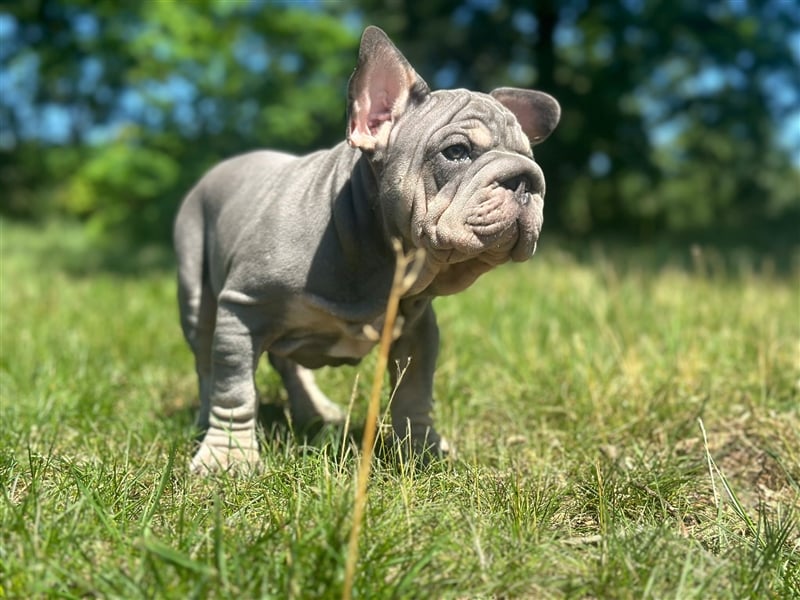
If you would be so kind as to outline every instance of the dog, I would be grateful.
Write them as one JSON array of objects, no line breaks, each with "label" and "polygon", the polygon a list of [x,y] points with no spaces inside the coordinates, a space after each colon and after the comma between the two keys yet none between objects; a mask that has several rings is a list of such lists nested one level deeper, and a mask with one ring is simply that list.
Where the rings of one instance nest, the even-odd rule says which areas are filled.
[{"label": "dog", "polygon": [[461,89],[432,91],[381,29],[371,26],[363,32],[356,66],[348,85],[346,142],[300,157],[274,151],[256,151],[224,161],[206,173],[181,203],[173,229],[178,266],[178,297],[183,333],[194,354],[201,402],[197,425],[205,433],[189,467],[198,474],[258,464],[257,403],[254,374],[261,355],[266,352],[287,390],[291,420],[297,429],[316,423],[342,422],[344,412],[317,387],[311,370],[326,365],[357,364],[377,343],[397,261],[391,240],[399,240],[404,251],[425,250],[418,277],[400,299],[398,324],[389,359],[407,366],[401,378],[392,372],[395,394],[390,408],[394,438],[408,445],[415,456],[447,454],[448,444],[435,430],[432,419],[433,381],[440,338],[431,299],[464,290],[485,272],[507,261],[526,261],[534,252],[543,222],[544,176],[530,149],[551,134],[561,117],[558,101],[543,92],[504,87],[485,94]]}]

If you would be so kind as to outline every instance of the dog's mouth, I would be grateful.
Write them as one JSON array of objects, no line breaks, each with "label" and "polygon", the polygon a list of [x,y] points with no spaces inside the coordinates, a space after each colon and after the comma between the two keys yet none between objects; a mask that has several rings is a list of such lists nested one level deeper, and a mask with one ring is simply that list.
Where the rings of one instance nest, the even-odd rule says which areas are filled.
[{"label": "dog's mouth", "polygon": [[508,256],[515,261],[525,261],[533,254],[541,225],[532,218],[536,213],[541,214],[542,195],[531,191],[533,185],[526,177],[520,176],[504,182],[491,184],[485,199],[472,207],[465,219],[465,225],[472,230],[488,258],[494,256],[498,259]]},{"label": "dog's mouth", "polygon": [[444,262],[455,263],[472,259],[478,259],[493,266],[511,260],[519,262],[529,259],[535,250],[542,223],[544,180],[540,168],[531,160],[513,156],[476,163],[471,177],[446,185],[429,204],[425,217],[420,221],[419,242]]}]

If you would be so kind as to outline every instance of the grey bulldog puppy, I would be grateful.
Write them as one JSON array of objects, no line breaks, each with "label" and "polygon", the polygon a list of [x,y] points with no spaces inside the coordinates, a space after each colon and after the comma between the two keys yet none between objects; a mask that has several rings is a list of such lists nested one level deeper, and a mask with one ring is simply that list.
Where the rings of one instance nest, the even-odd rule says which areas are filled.
[{"label": "grey bulldog puppy", "polygon": [[432,391],[439,336],[431,299],[464,290],[482,274],[505,261],[524,261],[533,254],[542,224],[545,180],[530,147],[546,138],[559,122],[560,106],[550,95],[535,91],[501,87],[486,95],[461,89],[432,92],[382,30],[369,26],[363,33],[356,68],[349,82],[347,140],[331,149],[300,157],[273,151],[257,151],[227,160],[209,171],[185,198],[175,222],[174,239],[178,259],[179,301],[183,331],[195,357],[201,403],[197,426],[206,432],[190,466],[197,473],[258,464],[257,399],[253,374],[264,351],[286,386],[292,421],[301,428],[313,422],[338,422],[343,412],[320,391],[309,368],[359,362],[378,342],[396,261],[391,239],[399,239],[406,253],[422,247],[426,256],[419,276],[400,301],[398,329],[390,351],[390,364],[408,365],[401,379],[393,371],[392,384],[398,386],[390,409],[394,433],[418,454],[446,452],[446,444],[432,426]]}]

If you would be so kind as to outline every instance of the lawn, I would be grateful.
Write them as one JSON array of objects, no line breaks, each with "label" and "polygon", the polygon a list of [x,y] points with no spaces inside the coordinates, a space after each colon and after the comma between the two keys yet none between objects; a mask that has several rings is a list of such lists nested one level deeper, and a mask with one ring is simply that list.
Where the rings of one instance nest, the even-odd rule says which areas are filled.
[{"label": "lawn", "polygon": [[[419,472],[378,462],[373,470],[354,592],[356,598],[792,598],[800,596],[800,262],[797,257],[767,257],[680,246],[633,249],[597,244],[572,251],[545,237],[533,262],[499,268],[462,295],[436,300],[443,342],[436,384],[438,426],[458,450],[457,460]],[[337,431],[327,431],[307,443],[290,435],[274,406],[265,406],[264,473],[249,477],[195,478],[188,474],[196,396],[192,362],[178,325],[173,271],[161,250],[146,250],[131,258],[101,254],[72,226],[35,227],[1,222],[0,241],[0,598],[336,598],[341,596],[358,450]],[[354,389],[353,422],[363,419],[375,359],[373,355],[358,367],[321,371],[320,384],[345,407]],[[264,404],[274,405],[284,399],[276,376],[263,366],[257,377]]]}]

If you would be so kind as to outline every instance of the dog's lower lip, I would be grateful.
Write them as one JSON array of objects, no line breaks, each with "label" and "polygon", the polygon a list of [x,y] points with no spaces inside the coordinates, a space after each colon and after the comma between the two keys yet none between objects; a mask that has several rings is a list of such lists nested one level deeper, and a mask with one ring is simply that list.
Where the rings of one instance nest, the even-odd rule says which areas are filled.
[{"label": "dog's lower lip", "polygon": [[510,254],[511,257],[514,262],[523,262],[530,258],[535,251],[536,247],[536,242],[533,242],[530,252],[519,242],[512,250]]},{"label": "dog's lower lip", "polygon": [[522,234],[522,230],[520,227],[520,234],[515,244],[510,251],[510,256],[513,261],[518,262],[522,262],[527,260],[532,256],[536,249],[538,235],[528,239]]}]

